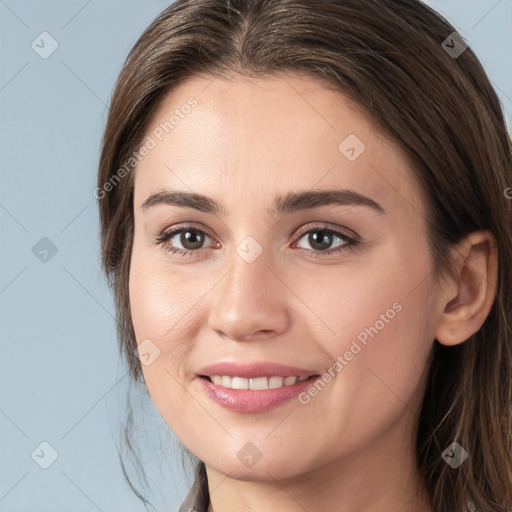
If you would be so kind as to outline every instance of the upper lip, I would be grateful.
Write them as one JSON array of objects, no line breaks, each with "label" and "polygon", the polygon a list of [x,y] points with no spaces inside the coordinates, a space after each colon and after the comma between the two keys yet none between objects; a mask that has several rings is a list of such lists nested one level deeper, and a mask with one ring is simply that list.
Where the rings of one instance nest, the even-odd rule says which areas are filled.
[{"label": "upper lip", "polygon": [[229,362],[220,362],[205,366],[198,373],[198,375],[207,376],[217,375],[226,376],[235,376],[247,378],[266,377],[278,376],[287,377],[291,376],[302,377],[307,377],[317,375],[314,371],[293,367],[271,362],[264,362],[260,361],[252,362]]}]

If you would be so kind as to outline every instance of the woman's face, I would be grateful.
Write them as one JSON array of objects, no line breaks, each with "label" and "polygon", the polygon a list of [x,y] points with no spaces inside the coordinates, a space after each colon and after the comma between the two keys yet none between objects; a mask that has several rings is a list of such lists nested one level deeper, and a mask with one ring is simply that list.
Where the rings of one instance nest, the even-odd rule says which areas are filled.
[{"label": "woman's face", "polygon": [[[237,80],[195,78],[175,89],[151,120],[145,139],[147,150],[136,170],[134,197],[135,232],[130,274],[131,311],[146,384],[157,409],[181,441],[209,467],[234,478],[260,480],[293,477],[320,468],[344,467],[356,457],[389,460],[412,450],[416,415],[422,398],[427,364],[439,314],[426,235],[425,205],[405,154],[380,131],[357,106],[341,94],[324,88],[318,80],[291,75]],[[200,375],[221,375],[215,383]],[[218,368],[205,368],[216,363],[234,363]],[[293,376],[311,378],[294,383]]]}]

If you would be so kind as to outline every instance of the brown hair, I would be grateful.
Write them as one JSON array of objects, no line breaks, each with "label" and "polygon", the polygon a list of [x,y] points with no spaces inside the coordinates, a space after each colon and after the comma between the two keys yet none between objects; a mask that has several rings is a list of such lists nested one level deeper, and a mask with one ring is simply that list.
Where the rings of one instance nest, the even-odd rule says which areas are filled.
[{"label": "brown hair", "polygon": [[[178,0],[160,14],[131,49],[116,85],[104,134],[99,166],[97,195],[100,207],[103,267],[115,295],[120,346],[134,380],[142,383],[140,363],[135,355],[136,341],[131,320],[128,287],[133,236],[133,172],[119,170],[141,145],[150,118],[168,92],[187,79],[201,75],[227,78],[232,71],[249,77],[288,72],[305,73],[331,86],[360,104],[380,128],[407,152],[426,198],[429,245],[435,264],[434,278],[452,270],[449,247],[474,230],[489,230],[495,235],[499,255],[498,284],[492,308],[482,328],[462,344],[448,348],[434,341],[432,361],[417,430],[417,463],[435,512],[465,511],[472,502],[478,512],[506,512],[512,508],[512,342],[510,321],[512,317],[512,203],[505,192],[512,184],[512,146],[498,98],[474,52],[468,47],[459,57],[451,56],[441,44],[456,30],[443,17],[418,0]],[[191,506],[205,511],[209,496],[204,464],[197,460],[195,484],[189,495]],[[469,453],[469,458],[455,470],[442,459],[441,452],[455,440]]]}]

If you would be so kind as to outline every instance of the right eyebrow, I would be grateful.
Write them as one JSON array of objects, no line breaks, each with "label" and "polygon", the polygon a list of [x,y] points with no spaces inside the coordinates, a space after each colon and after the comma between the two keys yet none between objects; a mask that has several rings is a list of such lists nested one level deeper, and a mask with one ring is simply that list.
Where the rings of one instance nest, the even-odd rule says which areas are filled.
[{"label": "right eyebrow", "polygon": [[226,214],[212,198],[199,194],[190,192],[172,191],[165,190],[150,195],[143,203],[141,206],[142,210],[146,210],[157,205],[165,204],[168,205],[192,208],[203,212],[216,214],[222,212],[225,216]]}]

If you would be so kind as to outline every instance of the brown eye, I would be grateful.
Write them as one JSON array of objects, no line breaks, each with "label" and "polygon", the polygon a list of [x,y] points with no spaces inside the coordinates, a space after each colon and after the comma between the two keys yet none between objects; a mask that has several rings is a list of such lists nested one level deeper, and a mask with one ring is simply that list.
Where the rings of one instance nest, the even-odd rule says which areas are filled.
[{"label": "brown eye", "polygon": [[180,244],[186,249],[190,250],[194,250],[199,249],[204,242],[205,234],[197,230],[193,229],[187,229],[177,233],[179,235],[178,239]]},{"label": "brown eye", "polygon": [[213,239],[200,229],[188,226],[161,233],[156,239],[156,243],[163,245],[166,250],[172,253],[184,255],[191,255],[195,252],[201,250],[206,238],[211,240]]},{"label": "brown eye", "polygon": [[[301,242],[297,242],[293,245],[302,249],[311,254],[316,253],[323,253],[330,254],[340,252],[346,249],[353,248],[358,242],[354,237],[342,232],[326,227],[319,226],[302,233],[298,241],[305,239],[305,245],[309,245],[310,248],[299,245]],[[334,248],[332,244],[336,244]]]}]

